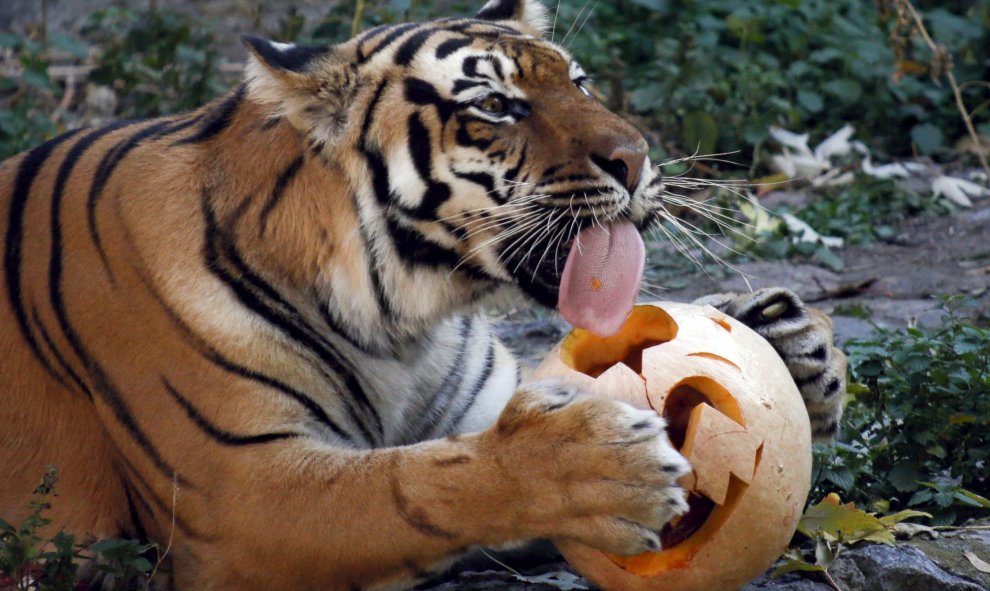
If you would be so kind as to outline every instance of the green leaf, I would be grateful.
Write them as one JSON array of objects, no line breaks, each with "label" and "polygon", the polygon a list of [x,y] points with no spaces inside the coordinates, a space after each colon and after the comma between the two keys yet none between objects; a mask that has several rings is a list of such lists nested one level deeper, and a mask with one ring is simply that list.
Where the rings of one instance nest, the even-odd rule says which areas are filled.
[{"label": "green leaf", "polygon": [[844,268],[844,261],[830,249],[823,245],[816,249],[812,260],[814,260],[830,270],[837,272],[841,272]]},{"label": "green leaf", "polygon": [[914,126],[911,131],[911,136],[912,140],[922,154],[929,155],[933,153],[943,146],[944,142],[944,137],[942,131],[935,125],[928,123],[923,123]]},{"label": "green leaf", "polygon": [[89,49],[79,41],[67,35],[61,33],[57,33],[50,36],[50,43],[55,47],[71,54],[80,59],[84,59],[88,57],[89,53]]},{"label": "green leaf", "polygon": [[808,111],[811,113],[819,113],[824,107],[824,102],[821,96],[816,93],[802,89],[798,91],[797,96],[798,103]]},{"label": "green leaf", "polygon": [[717,124],[711,115],[702,111],[693,111],[685,116],[682,123],[682,135],[685,149],[690,153],[707,154],[714,153],[718,135]]},{"label": "green leaf", "polygon": [[960,495],[966,499],[966,503],[972,506],[990,509],[990,500],[971,491],[964,489],[959,489],[955,494]]},{"label": "green leaf", "polygon": [[862,86],[854,80],[846,78],[839,78],[825,83],[822,87],[825,91],[848,104],[856,103],[862,97]]},{"label": "green leaf", "polygon": [[828,480],[844,491],[849,491],[853,486],[855,481],[855,477],[852,471],[846,467],[841,467],[837,468],[830,468],[825,470],[823,476]]},{"label": "green leaf", "polygon": [[23,82],[33,87],[45,90],[49,90],[54,88],[48,76],[46,71],[40,71],[25,69],[22,74],[22,78]]},{"label": "green leaf", "polygon": [[889,473],[886,480],[900,492],[908,492],[918,489],[917,481],[919,477],[918,468],[917,464],[912,461],[900,461]]}]

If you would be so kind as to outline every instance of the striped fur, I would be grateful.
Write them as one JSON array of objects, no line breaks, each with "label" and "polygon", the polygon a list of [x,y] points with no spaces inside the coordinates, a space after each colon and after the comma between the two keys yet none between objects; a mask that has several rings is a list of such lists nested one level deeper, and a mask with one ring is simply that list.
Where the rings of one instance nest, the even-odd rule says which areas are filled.
[{"label": "striped fur", "polygon": [[0,293],[0,347],[1,515],[16,522],[45,463],[58,465],[60,494],[52,508],[53,526],[95,536],[130,535],[171,542],[172,587],[184,589],[377,589],[406,587],[471,548],[545,537],[575,539],[613,552],[632,553],[658,547],[657,529],[686,507],[674,480],[688,468],[662,435],[663,420],[615,402],[589,399],[551,384],[519,386],[517,366],[474,308],[493,291],[516,285],[541,303],[555,304],[562,260],[576,231],[596,221],[625,218],[646,226],[656,215],[663,183],[645,158],[645,142],[632,127],[586,96],[581,69],[562,49],[541,38],[546,14],[533,0],[490,0],[477,17],[375,28],[338,47],[309,48],[245,39],[252,54],[243,86],[190,114],[69,133],[0,164],[4,277]]}]

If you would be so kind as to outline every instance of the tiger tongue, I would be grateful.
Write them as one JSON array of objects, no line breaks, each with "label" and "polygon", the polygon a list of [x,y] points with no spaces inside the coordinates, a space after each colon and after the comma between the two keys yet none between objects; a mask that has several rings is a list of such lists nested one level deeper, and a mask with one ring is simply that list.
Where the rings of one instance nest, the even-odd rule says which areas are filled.
[{"label": "tiger tongue", "polygon": [[575,326],[602,336],[610,336],[618,332],[633,307],[643,273],[645,261],[645,247],[637,229],[631,222],[620,222],[603,227],[594,225],[582,231],[572,247],[563,271],[559,293],[558,308],[566,320]]}]

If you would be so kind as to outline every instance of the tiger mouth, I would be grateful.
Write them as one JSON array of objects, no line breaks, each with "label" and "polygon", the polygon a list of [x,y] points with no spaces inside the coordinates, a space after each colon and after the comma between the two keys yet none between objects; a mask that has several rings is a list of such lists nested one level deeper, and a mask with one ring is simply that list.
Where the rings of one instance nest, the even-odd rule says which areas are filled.
[{"label": "tiger mouth", "polygon": [[543,306],[553,309],[557,307],[563,270],[574,242],[573,238],[563,244],[555,245],[548,240],[535,246],[531,251],[513,255],[507,258],[506,267],[523,291]]},{"label": "tiger mouth", "polygon": [[588,215],[566,219],[546,233],[546,238],[538,240],[534,243],[524,242],[525,248],[520,248],[509,239],[502,247],[508,251],[507,255],[503,254],[506,269],[525,293],[543,306],[553,309],[557,308],[564,268],[578,235],[589,226],[625,221],[631,221],[641,232],[648,223],[648,219],[637,220],[631,218],[628,205],[623,210],[611,215]]}]

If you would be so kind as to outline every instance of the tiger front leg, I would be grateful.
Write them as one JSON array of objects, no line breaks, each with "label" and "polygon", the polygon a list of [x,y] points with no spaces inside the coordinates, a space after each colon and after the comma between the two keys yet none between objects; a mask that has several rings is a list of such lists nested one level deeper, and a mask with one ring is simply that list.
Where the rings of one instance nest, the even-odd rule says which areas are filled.
[{"label": "tiger front leg", "polygon": [[271,456],[254,455],[238,482],[227,482],[218,501],[240,508],[216,529],[224,533],[220,540],[195,542],[196,569],[175,567],[178,575],[199,571],[195,579],[179,581],[180,588],[269,588],[276,581],[281,589],[403,589],[444,567],[473,546],[496,546],[538,538],[574,540],[608,551],[629,554],[660,548],[657,532],[669,519],[686,510],[684,494],[674,481],[689,469],[684,459],[668,445],[661,418],[618,402],[580,395],[569,389],[543,384],[519,389],[495,425],[483,432],[395,448],[358,452],[293,441]]}]

